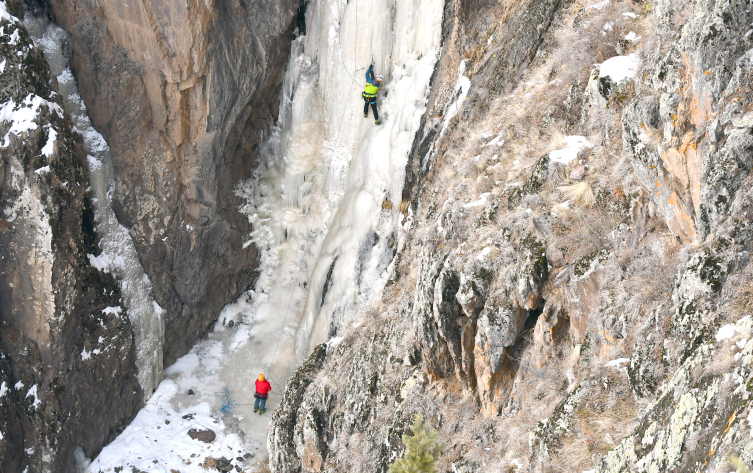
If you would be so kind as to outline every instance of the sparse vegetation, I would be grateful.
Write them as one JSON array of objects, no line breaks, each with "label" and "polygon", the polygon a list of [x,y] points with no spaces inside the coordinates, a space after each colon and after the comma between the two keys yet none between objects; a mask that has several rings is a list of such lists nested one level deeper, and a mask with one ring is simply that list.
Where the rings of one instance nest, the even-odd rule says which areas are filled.
[{"label": "sparse vegetation", "polygon": [[436,432],[425,424],[420,415],[416,415],[411,429],[413,435],[404,434],[402,440],[406,447],[403,457],[390,464],[389,473],[434,473],[436,470],[435,466],[440,457],[444,447],[438,443]]}]

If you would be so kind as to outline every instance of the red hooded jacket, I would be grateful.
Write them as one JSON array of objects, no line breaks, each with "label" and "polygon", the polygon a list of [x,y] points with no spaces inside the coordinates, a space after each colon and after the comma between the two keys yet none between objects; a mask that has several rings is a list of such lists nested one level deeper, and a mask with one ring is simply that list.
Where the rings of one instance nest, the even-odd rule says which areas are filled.
[{"label": "red hooded jacket", "polygon": [[259,381],[258,378],[255,382],[255,387],[256,393],[261,399],[266,399],[267,395],[271,390],[271,386],[269,382],[265,380],[263,381]]}]

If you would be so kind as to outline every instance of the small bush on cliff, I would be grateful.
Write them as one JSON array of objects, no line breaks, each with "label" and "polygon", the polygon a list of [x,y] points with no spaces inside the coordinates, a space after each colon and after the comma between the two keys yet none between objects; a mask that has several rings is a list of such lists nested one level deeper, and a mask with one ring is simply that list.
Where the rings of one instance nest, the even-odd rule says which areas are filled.
[{"label": "small bush on cliff", "polygon": [[395,461],[389,468],[389,473],[434,473],[436,463],[440,457],[444,447],[437,442],[437,432],[426,426],[420,415],[416,415],[412,428],[413,436],[403,435],[402,439],[406,447],[406,451],[403,457]]}]

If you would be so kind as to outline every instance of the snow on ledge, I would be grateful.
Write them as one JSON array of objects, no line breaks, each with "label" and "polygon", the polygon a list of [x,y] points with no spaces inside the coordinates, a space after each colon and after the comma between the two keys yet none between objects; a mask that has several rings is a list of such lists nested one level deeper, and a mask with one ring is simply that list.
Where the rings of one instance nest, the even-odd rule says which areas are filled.
[{"label": "snow on ledge", "polygon": [[630,361],[629,358],[620,358],[618,359],[612,360],[605,364],[604,367],[608,367],[613,368],[620,370],[622,370],[627,369],[621,365],[628,363]]},{"label": "snow on ledge", "polygon": [[634,78],[637,72],[638,66],[637,60],[634,54],[632,54],[625,56],[615,56],[603,62],[599,68],[599,77],[610,77],[615,83],[619,84],[625,80]]},{"label": "snow on ledge", "polygon": [[119,316],[122,311],[122,307],[116,306],[118,307],[107,307],[101,311],[103,314],[108,315],[112,314],[113,315]]},{"label": "snow on ledge", "polygon": [[562,149],[549,152],[550,161],[560,164],[566,165],[568,164],[577,158],[579,152],[585,149],[589,149],[594,146],[583,136],[574,135],[565,137],[564,140],[568,147]]}]

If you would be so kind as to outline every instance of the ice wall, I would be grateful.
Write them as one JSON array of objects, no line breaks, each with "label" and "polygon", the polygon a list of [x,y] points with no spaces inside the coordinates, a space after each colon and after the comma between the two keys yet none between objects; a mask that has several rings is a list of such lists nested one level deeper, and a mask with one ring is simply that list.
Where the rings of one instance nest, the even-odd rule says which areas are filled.
[{"label": "ice wall", "polygon": [[[405,1],[384,0],[366,1],[321,0],[308,2],[306,35],[295,40],[286,78],[279,125],[265,145],[262,170],[238,190],[249,202],[244,209],[254,225],[253,241],[263,250],[262,273],[252,298],[257,302],[251,311],[255,318],[270,320],[268,337],[277,337],[290,301],[290,308],[272,374],[284,379],[292,362],[308,355],[313,346],[334,336],[359,313],[366,310],[383,288],[395,248],[395,234],[404,220],[399,208],[407,158],[428,97],[430,79],[440,51],[443,0]],[[379,111],[383,124],[377,127],[371,115],[364,119],[362,97],[365,71],[373,57],[376,72],[385,75],[385,83],[379,95]],[[274,349],[269,349],[261,366],[270,364]]]},{"label": "ice wall", "polygon": [[114,184],[108,145],[103,138],[92,126],[84,104],[79,95],[76,82],[69,67],[69,59],[65,54],[68,35],[66,31],[44,19],[26,16],[25,25],[30,33],[42,46],[53,75],[57,77],[60,92],[66,111],[70,114],[76,130],[82,134],[90,171],[91,193],[101,254],[88,256],[91,264],[101,271],[113,273],[119,283],[124,304],[133,326],[137,350],[138,380],[144,392],[145,401],[149,399],[162,378],[163,370],[162,360],[164,336],[162,310],[153,299],[151,284],[141,265],[135,248],[127,229],[120,225],[112,209],[112,189]]}]

